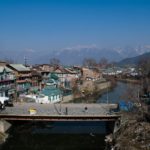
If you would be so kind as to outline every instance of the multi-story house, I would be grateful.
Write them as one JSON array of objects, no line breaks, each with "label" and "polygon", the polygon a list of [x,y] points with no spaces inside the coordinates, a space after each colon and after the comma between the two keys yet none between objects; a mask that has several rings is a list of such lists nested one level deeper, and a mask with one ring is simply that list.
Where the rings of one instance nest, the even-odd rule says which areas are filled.
[{"label": "multi-story house", "polygon": [[29,90],[32,84],[31,80],[31,76],[32,77],[30,68],[23,66],[25,65],[19,64],[9,64],[7,65],[12,71],[13,69],[14,75],[15,73],[16,79],[17,93],[18,95],[24,93],[28,93]]},{"label": "multi-story house", "polygon": [[65,88],[70,88],[73,86],[71,84],[74,79],[78,79],[79,77],[78,72],[71,68],[69,68],[59,67],[55,69],[53,73],[54,74],[57,76],[58,76],[60,83],[60,85],[64,87]]},{"label": "multi-story house", "polygon": [[4,96],[8,97],[13,98],[15,97],[16,87],[16,80],[12,70],[5,66],[0,66],[0,96]]},{"label": "multi-story house", "polygon": [[98,80],[102,78],[102,73],[96,69],[94,68],[91,69],[87,68],[82,68],[82,76],[83,80],[92,80],[93,81]]},{"label": "multi-story house", "polygon": [[41,91],[41,86],[42,78],[41,74],[36,70],[35,69],[31,71],[32,77],[31,76],[32,81],[31,79],[32,85],[31,91],[35,93],[37,93],[40,89]]},{"label": "multi-story house", "polygon": [[47,85],[46,84],[50,78],[51,72],[53,72],[54,68],[48,64],[43,64],[41,65],[35,66],[34,69],[36,69],[39,74],[40,72],[42,79],[41,84],[41,88],[43,88]]}]

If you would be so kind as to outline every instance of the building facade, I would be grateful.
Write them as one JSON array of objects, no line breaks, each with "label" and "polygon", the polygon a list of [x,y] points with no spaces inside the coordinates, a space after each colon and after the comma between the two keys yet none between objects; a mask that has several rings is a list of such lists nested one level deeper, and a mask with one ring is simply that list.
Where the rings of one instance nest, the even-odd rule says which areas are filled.
[{"label": "building facade", "polygon": [[5,97],[13,98],[15,97],[16,87],[16,80],[15,75],[14,75],[12,70],[5,66],[0,66],[0,97],[6,96]]},{"label": "building facade", "polygon": [[19,94],[28,93],[28,92],[32,85],[32,81],[31,79],[32,75],[31,74],[31,70],[23,65],[21,64],[9,64],[6,66],[12,70],[13,70],[14,73],[16,77],[16,82],[17,92],[18,96]]}]

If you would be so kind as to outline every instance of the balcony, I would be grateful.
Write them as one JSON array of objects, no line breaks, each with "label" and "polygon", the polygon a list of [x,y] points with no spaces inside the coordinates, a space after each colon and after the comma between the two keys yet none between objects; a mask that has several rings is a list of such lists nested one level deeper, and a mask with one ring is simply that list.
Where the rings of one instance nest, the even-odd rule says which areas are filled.
[{"label": "balcony", "polygon": [[7,75],[5,76],[0,76],[0,82],[4,82],[14,80],[16,79],[14,75]]},{"label": "balcony", "polygon": [[15,85],[14,84],[10,84],[8,85],[4,85],[0,86],[0,90],[4,90],[3,91],[11,89],[15,89]]},{"label": "balcony", "polygon": [[21,74],[17,76],[19,77],[31,77],[32,76],[30,72],[29,74]]},{"label": "balcony", "polygon": [[20,80],[17,80],[17,83],[31,83],[33,81],[30,79],[24,79]]}]

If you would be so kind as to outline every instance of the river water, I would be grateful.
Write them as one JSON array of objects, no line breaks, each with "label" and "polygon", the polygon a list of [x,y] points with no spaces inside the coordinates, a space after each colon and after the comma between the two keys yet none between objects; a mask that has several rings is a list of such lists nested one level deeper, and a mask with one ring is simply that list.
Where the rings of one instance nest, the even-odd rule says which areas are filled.
[{"label": "river water", "polygon": [[18,124],[14,125],[10,132],[10,136],[5,144],[3,145],[2,150],[85,150],[83,149],[92,150],[103,150],[105,146],[104,139],[105,135],[105,131],[104,124],[99,124],[101,123],[97,122],[91,124],[90,122],[86,123],[82,122],[72,122],[66,123],[62,122],[58,123],[51,123],[43,122],[45,123],[39,122],[34,123],[36,122],[31,123],[27,122],[23,124]]},{"label": "river water", "polygon": [[[56,123],[55,122],[49,123],[45,123],[25,122],[21,124],[18,123],[13,126],[9,132],[10,134],[9,138],[8,138],[6,143],[2,146],[1,150],[56,150],[85,150],[83,149],[90,150],[102,150],[106,147],[105,146],[104,138],[107,133],[106,132],[105,124],[104,122],[98,123],[100,122],[72,122],[66,123],[62,122]],[[103,94],[96,102],[97,103],[116,103],[122,99],[122,96],[124,92],[127,88],[127,84],[119,82],[118,83],[118,84],[113,90]]]},{"label": "river water", "polygon": [[113,89],[112,90],[101,95],[97,101],[95,102],[98,103],[118,103],[119,101],[124,99],[124,95],[126,94],[127,88],[131,88],[132,85],[130,83],[130,85],[126,83],[121,82],[117,82],[117,86]]}]

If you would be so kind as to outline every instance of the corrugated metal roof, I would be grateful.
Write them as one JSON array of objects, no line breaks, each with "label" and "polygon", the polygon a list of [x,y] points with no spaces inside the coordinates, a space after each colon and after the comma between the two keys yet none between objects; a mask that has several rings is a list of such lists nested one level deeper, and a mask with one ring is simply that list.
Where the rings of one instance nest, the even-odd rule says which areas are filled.
[{"label": "corrugated metal roof", "polygon": [[13,70],[9,69],[11,68],[5,67],[6,71],[9,72],[13,72]]},{"label": "corrugated metal roof", "polygon": [[18,71],[30,71],[30,69],[21,64],[11,64],[9,65]]},{"label": "corrugated metal roof", "polygon": [[0,66],[0,73],[2,73],[4,69],[5,68]]},{"label": "corrugated metal roof", "polygon": [[0,66],[0,72],[1,74],[4,70],[5,68],[6,72],[12,72],[12,70],[5,66]]}]

